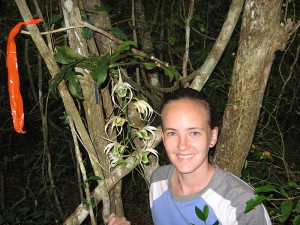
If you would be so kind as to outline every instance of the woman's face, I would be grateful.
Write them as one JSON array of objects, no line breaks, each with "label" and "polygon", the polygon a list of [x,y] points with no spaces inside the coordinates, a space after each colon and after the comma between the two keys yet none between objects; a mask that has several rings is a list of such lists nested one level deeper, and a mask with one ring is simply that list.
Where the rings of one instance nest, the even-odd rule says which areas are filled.
[{"label": "woman's face", "polygon": [[209,148],[214,146],[217,140],[218,130],[217,128],[211,129],[209,125],[209,117],[207,109],[199,102],[192,100],[181,99],[183,100],[175,100],[168,103],[164,108],[161,115],[162,117],[162,127],[161,133],[166,151],[171,162],[176,167],[177,171],[183,174],[191,174],[196,173],[201,170],[204,166],[208,166],[208,152]]}]

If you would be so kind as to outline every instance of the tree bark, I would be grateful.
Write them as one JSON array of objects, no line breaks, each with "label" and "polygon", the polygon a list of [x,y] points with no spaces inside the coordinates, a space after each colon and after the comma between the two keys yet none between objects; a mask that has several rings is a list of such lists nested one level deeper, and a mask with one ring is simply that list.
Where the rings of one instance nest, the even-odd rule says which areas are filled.
[{"label": "tree bark", "polygon": [[[85,112],[85,117],[87,121],[89,133],[94,147],[96,152],[90,153],[89,151],[89,155],[93,155],[95,157],[90,157],[93,168],[95,175],[100,177],[103,179],[110,174],[104,170],[109,168],[109,162],[104,152],[104,148],[108,142],[101,136],[104,132],[105,126],[105,118],[103,110],[102,102],[96,102],[96,95],[99,95],[98,88],[94,88],[95,82],[89,74],[83,70],[84,78],[80,80],[82,90],[84,99],[83,104]],[[79,25],[77,24],[82,21],[80,11],[79,5],[79,1],[75,0],[70,1],[62,0],[62,7],[64,15],[64,19],[66,27]],[[76,28],[68,31],[69,45],[75,51],[86,57],[90,57],[89,56],[88,46],[86,40],[81,36],[82,28]],[[103,212],[103,218],[106,222],[110,213],[110,206],[111,200],[104,182],[102,188]]]},{"label": "tree bark", "polygon": [[[153,43],[150,31],[148,31],[145,27],[147,23],[146,22],[146,18],[143,3],[141,0],[136,0],[135,3],[136,18],[137,22],[136,21],[137,26],[138,40],[142,48],[142,51],[146,51],[150,49],[153,49]],[[161,85],[158,73],[155,73],[147,71],[148,72],[147,76],[149,80],[149,83],[153,86],[161,87]],[[152,93],[155,94],[155,92]]]},{"label": "tree bark", "polygon": [[284,25],[280,23],[281,7],[283,1],[272,0],[267,3],[263,0],[254,1],[247,0],[245,4],[242,23],[240,43],[234,67],[227,105],[223,117],[223,125],[221,135],[218,143],[214,160],[220,167],[238,176],[240,176],[246,158],[251,146],[261,107],[264,94],[275,52],[278,50],[283,50],[289,38],[289,33],[292,28],[290,20]]}]

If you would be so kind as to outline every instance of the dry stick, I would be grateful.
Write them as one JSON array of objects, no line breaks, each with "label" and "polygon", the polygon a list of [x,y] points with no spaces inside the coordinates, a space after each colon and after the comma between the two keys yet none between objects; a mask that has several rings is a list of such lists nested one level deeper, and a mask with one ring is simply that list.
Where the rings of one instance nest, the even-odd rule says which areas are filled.
[{"label": "dry stick", "polygon": [[[137,34],[136,30],[136,26],[135,11],[135,0],[133,0],[131,1],[132,15],[131,13],[132,19],[133,35],[133,39],[136,44],[138,44]],[[140,83],[140,76],[139,69],[137,66],[136,71],[136,77],[137,83]]]},{"label": "dry stick", "polygon": [[[37,0],[33,0],[35,7],[38,17],[42,19],[44,24],[46,24],[46,23],[43,16],[38,3]],[[49,49],[53,55],[53,52],[54,54],[51,38],[51,33],[48,33],[46,36],[47,41]]]},{"label": "dry stick", "polygon": [[80,150],[79,151],[79,146],[74,125],[72,118],[69,118],[69,123],[71,130],[72,135],[75,146],[76,157],[78,161],[83,179],[84,185],[85,186],[84,188],[87,199],[88,204],[88,208],[91,220],[92,225],[97,225],[93,210],[93,204],[91,201],[91,193],[90,193],[88,180],[85,167],[83,161]]},{"label": "dry stick", "polygon": [[[57,193],[53,176],[52,171],[52,165],[51,160],[52,160],[49,147],[48,144],[48,131],[47,112],[47,107],[44,107],[44,105],[42,88],[39,84],[39,104],[40,112],[42,120],[42,125],[43,141],[44,145],[43,147],[47,157],[48,164],[47,169],[48,167],[48,175],[50,182],[51,186],[53,189],[54,198],[56,203],[57,208],[61,218],[63,219],[64,218],[64,214]],[[41,62],[39,59],[38,67],[39,83],[41,82],[42,84],[42,67]],[[28,67],[31,65],[27,65]]]},{"label": "dry stick", "polygon": [[190,39],[190,23],[193,16],[194,6],[194,0],[190,0],[188,16],[185,19],[185,42],[186,42],[185,46],[185,50],[183,58],[182,75],[183,77],[187,77],[187,67],[189,59],[189,55]]},{"label": "dry stick", "polygon": [[5,199],[4,195],[5,197],[4,190],[5,190],[4,187],[4,176],[1,170],[0,171],[0,202],[1,210],[4,210],[5,208]]},{"label": "dry stick", "polygon": [[30,83],[30,90],[32,94],[34,99],[34,103],[37,104],[38,102],[38,98],[37,93],[35,88],[33,79],[31,69],[29,60],[28,55],[28,49],[29,39],[26,39],[25,42],[24,54],[26,67],[27,69],[27,73]]},{"label": "dry stick", "polygon": [[193,30],[198,34],[205,38],[206,39],[213,41],[216,41],[216,38],[210,37],[202,33],[198,30],[192,27],[192,31]]},{"label": "dry stick", "polygon": [[[160,18],[160,19],[161,24],[160,29],[161,27],[159,36],[160,43],[163,43],[165,36],[165,28],[164,24],[165,16],[165,0],[163,0],[161,1]],[[159,59],[162,60],[163,60],[163,54],[161,50],[159,54]]]}]

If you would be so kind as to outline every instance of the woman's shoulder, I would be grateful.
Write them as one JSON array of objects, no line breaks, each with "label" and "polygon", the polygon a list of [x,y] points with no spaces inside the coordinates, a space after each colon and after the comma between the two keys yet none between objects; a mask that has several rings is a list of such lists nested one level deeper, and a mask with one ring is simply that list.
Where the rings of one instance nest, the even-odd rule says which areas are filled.
[{"label": "woman's shoulder", "polygon": [[216,167],[216,176],[212,179],[214,179],[213,185],[213,189],[217,192],[223,196],[226,196],[227,198],[234,199],[237,197],[242,197],[242,195],[244,199],[248,199],[252,197],[254,197],[253,188],[247,183],[241,179],[234,175],[228,172],[226,172],[218,167]]},{"label": "woman's shoulder", "polygon": [[171,164],[169,165],[160,166],[152,173],[151,178],[151,183],[163,180],[167,180],[171,171],[172,171],[174,167]]}]

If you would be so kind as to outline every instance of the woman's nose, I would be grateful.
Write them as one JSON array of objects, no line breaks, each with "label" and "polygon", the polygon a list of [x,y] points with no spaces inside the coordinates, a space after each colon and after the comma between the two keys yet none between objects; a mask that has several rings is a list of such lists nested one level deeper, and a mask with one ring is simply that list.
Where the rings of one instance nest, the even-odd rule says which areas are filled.
[{"label": "woman's nose", "polygon": [[179,141],[178,146],[179,150],[183,150],[182,151],[189,149],[189,145],[186,137],[184,136],[179,136]]}]

